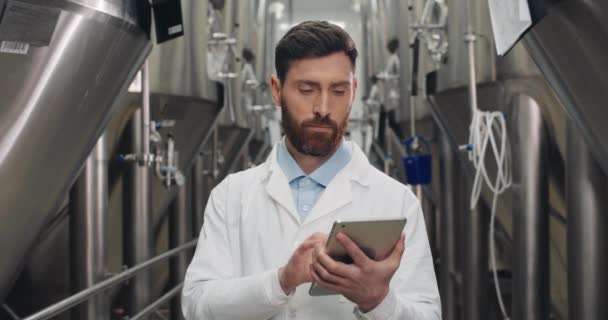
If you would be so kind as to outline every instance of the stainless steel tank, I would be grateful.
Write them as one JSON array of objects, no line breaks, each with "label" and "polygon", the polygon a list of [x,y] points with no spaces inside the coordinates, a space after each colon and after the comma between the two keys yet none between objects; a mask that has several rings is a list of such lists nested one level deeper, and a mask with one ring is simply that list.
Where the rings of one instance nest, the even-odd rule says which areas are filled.
[{"label": "stainless steel tank", "polygon": [[467,0],[470,4],[471,9],[469,14],[466,2],[458,3],[448,2],[449,9],[449,13],[447,21],[447,30],[449,45],[446,62],[438,71],[438,77],[437,90],[441,91],[453,88],[462,87],[467,85],[468,78],[467,49],[464,37],[470,17],[470,22],[474,33],[477,34],[477,40],[475,44],[476,68],[476,75],[478,83],[489,82],[495,80],[496,74],[495,60],[494,62],[495,51],[493,47],[493,36],[487,0]]},{"label": "stainless steel tank", "polygon": [[524,36],[524,42],[532,57],[560,99],[567,114],[576,124],[592,153],[604,171],[608,172],[608,127],[604,124],[608,116],[608,110],[605,106],[605,102],[608,98],[607,82],[605,72],[608,67],[608,41],[608,20],[606,16],[608,9],[608,2],[599,0],[573,0],[547,4],[547,15]]},{"label": "stainless steel tank", "polygon": [[0,10],[5,4],[0,25],[0,67],[2,78],[0,91],[0,179],[5,182],[0,193],[0,251],[4,255],[0,261],[0,301],[3,301],[40,231],[58,209],[70,186],[77,176],[79,170],[107,123],[111,112],[132,79],[151,47],[148,37],[139,26],[137,0],[20,0],[16,1],[0,1]]}]

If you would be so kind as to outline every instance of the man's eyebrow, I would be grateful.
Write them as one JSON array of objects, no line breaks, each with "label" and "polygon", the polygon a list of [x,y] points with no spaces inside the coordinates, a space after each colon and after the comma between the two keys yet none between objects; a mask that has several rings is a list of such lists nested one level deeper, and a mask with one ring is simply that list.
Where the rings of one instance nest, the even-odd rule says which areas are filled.
[{"label": "man's eyebrow", "polygon": [[331,84],[331,87],[346,86],[350,86],[350,81],[346,81],[347,80],[343,81],[339,81]]},{"label": "man's eyebrow", "polygon": [[[318,82],[310,80],[295,80],[296,84],[299,85],[303,84],[317,87],[321,87],[321,84]],[[350,81],[344,80],[343,81],[339,81],[331,83],[329,87],[335,88],[333,87],[345,86],[350,87],[351,84]]]},{"label": "man's eyebrow", "polygon": [[303,84],[313,86],[319,87],[321,86],[319,82],[314,81],[310,80],[296,80],[296,84]]}]

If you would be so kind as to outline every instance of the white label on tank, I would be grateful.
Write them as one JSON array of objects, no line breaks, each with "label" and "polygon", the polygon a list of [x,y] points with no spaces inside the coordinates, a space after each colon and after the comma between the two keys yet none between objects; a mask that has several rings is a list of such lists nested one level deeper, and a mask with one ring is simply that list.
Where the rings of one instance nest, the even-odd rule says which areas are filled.
[{"label": "white label on tank", "polygon": [[14,54],[27,55],[27,54],[29,50],[29,44],[27,43],[20,42],[6,41],[2,41],[0,44],[0,52],[5,53],[10,53]]},{"label": "white label on tank", "polygon": [[168,29],[168,34],[170,35],[174,35],[174,34],[182,32],[183,28],[181,24],[173,26]]}]

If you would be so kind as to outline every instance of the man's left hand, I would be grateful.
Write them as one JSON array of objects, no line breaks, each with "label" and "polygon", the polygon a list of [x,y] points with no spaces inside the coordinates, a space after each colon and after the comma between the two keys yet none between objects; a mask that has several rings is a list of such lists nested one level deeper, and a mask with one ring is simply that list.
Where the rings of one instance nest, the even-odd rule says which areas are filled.
[{"label": "man's left hand", "polygon": [[399,267],[405,248],[405,238],[403,233],[389,256],[379,261],[375,261],[367,257],[365,253],[345,234],[339,233],[336,238],[342,244],[353,261],[353,264],[346,264],[336,261],[326,254],[324,246],[318,245],[314,250],[311,270],[313,279],[322,287],[338,292],[357,305],[362,312],[366,313],[372,310],[382,302],[389,292],[389,285],[392,277]]}]

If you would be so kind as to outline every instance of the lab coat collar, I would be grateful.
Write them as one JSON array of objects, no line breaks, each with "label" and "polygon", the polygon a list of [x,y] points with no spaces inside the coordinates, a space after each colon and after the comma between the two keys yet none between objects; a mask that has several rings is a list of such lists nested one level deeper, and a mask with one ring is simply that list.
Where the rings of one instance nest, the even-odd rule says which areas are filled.
[{"label": "lab coat collar", "polygon": [[[352,145],[352,156],[351,160],[333,179],[326,188],[311,212],[307,217],[303,224],[308,223],[334,211],[352,202],[352,181],[364,187],[369,186],[369,174],[371,167],[367,158],[359,146],[352,142],[344,142]],[[293,196],[287,178],[277,162],[277,156],[278,143],[276,143],[264,164],[263,175],[263,182],[270,197],[287,210],[294,220],[299,223],[299,216],[295,207]]]}]

